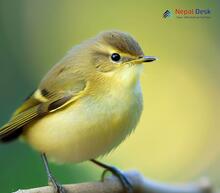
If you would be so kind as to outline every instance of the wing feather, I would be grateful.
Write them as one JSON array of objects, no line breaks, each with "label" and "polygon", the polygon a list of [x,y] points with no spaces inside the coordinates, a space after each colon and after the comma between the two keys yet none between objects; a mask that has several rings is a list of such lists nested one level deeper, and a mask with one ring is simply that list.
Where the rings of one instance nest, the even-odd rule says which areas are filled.
[{"label": "wing feather", "polygon": [[16,116],[15,116],[6,124],[1,128],[0,133],[0,140],[6,137],[11,134],[18,129],[30,122],[34,119],[39,116],[39,114],[37,110],[39,107],[40,106],[35,106],[21,113]]},{"label": "wing feather", "polygon": [[82,81],[78,83],[82,86],[80,86],[76,84],[75,85],[77,89],[65,90],[59,91],[49,91],[49,89],[44,89],[44,93],[41,89],[36,90],[34,94],[25,101],[21,107],[16,110],[12,117],[7,124],[4,125],[0,130],[0,139],[2,142],[6,138],[10,138],[10,135],[13,135],[16,131],[20,129],[26,125],[50,113],[52,113],[64,107],[78,99],[82,94],[86,87],[86,83],[82,85]]}]

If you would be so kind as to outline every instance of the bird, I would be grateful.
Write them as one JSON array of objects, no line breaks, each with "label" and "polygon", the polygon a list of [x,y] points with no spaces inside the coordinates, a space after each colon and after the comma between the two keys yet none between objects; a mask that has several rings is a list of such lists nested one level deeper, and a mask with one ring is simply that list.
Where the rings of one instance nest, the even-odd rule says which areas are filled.
[{"label": "bird", "polygon": [[26,142],[34,149],[40,153],[48,176],[48,183],[54,187],[54,192],[59,193],[64,193],[65,189],[56,180],[52,175],[48,163],[48,158],[53,161],[60,163],[76,163],[88,160],[110,172],[117,176],[125,187],[130,187],[131,185],[128,179],[124,176],[122,171],[113,166],[105,164],[97,160],[99,156],[108,154],[116,148],[136,127],[139,121],[143,108],[143,98],[141,88],[140,77],[143,70],[143,64],[154,61],[158,58],[151,56],[145,56],[143,51],[138,42],[129,33],[116,30],[109,30],[100,33],[96,36],[89,39],[71,48],[61,60],[53,66],[40,82],[36,90],[28,96],[21,106],[13,113],[10,120],[0,128],[0,143],[6,143],[21,137]]}]

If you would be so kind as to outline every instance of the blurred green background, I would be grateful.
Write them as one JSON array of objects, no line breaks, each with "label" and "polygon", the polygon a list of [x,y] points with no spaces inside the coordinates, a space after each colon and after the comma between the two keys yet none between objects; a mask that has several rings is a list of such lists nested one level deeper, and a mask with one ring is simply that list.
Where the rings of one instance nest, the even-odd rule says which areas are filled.
[{"label": "blurred green background", "polygon": [[[151,65],[146,66],[142,78],[142,85],[144,96],[144,111],[136,132],[111,154],[99,160],[113,164],[124,170],[134,168],[138,169],[145,175],[156,180],[167,182],[185,182],[196,179],[202,176],[208,176],[217,187],[220,179],[220,139],[220,121],[219,117],[220,111],[220,90],[219,86],[220,78],[220,37],[220,1],[172,1],[154,0],[100,1],[84,0],[80,1],[68,0],[0,0],[0,87],[1,91],[0,110],[0,123],[4,124],[14,110],[30,92],[36,88],[43,75],[63,56],[69,48],[94,35],[101,31],[109,29],[117,29],[131,33],[139,42],[142,46],[146,55],[153,55],[158,56],[160,60]],[[40,157],[25,143],[17,141],[9,144],[0,144],[0,192],[8,193],[21,188],[27,188],[46,185],[47,180]],[[61,183],[79,182],[98,179],[102,171],[88,162],[74,165],[51,165],[54,174]],[[168,9],[175,10],[176,8],[185,9],[199,8],[203,9],[210,8],[212,12],[210,19],[178,19],[174,16],[167,19],[162,18],[163,12]]]}]

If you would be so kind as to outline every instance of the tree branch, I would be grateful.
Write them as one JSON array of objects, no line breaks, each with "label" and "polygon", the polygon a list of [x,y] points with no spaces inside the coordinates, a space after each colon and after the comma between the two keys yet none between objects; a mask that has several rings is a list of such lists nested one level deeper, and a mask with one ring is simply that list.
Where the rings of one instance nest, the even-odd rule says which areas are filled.
[{"label": "tree branch", "polygon": [[[213,192],[210,184],[207,180],[203,179],[196,183],[177,185],[171,185],[155,182],[150,180],[146,178],[136,171],[129,171],[125,172],[125,174],[128,179],[129,179],[134,189],[133,193],[211,193]],[[112,176],[106,178],[104,182],[92,182],[77,184],[65,185],[63,186],[67,192],[68,193],[124,193],[123,187],[121,185],[119,181],[116,177]],[[24,190],[19,190],[14,193],[54,193],[52,187],[46,186],[48,187],[41,187],[32,189]]]}]

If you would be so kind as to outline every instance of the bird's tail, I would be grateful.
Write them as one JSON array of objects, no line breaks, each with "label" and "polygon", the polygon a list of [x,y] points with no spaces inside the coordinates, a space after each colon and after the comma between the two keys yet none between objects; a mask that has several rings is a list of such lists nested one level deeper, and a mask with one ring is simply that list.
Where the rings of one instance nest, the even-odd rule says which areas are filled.
[{"label": "bird's tail", "polygon": [[24,126],[30,122],[38,116],[37,110],[38,108],[38,106],[35,106],[25,111],[20,113],[20,114],[13,116],[11,120],[0,129],[0,141],[3,142],[8,142],[12,140],[17,138],[22,132]]},{"label": "bird's tail", "polygon": [[18,138],[22,132],[22,127],[20,128],[15,129],[17,130],[12,130],[7,132],[8,128],[9,130],[9,125],[8,124],[4,125],[2,128],[1,126],[0,133],[0,143],[5,143],[9,142]]}]

